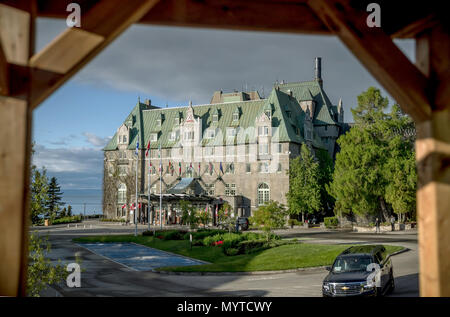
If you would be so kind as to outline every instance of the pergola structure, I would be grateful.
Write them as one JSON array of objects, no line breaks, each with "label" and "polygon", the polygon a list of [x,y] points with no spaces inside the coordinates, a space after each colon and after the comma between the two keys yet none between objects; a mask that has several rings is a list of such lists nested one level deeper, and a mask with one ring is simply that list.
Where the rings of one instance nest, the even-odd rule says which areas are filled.
[{"label": "pergola structure", "polygon": [[[445,1],[376,1],[381,6],[381,27],[368,27],[366,20],[368,15],[367,6],[372,0],[126,0],[78,0],[81,10],[81,27],[68,28],[38,53],[34,51],[36,17],[49,17],[66,19],[69,13],[66,9],[71,0],[0,0],[0,247],[0,295],[15,296],[25,295],[27,259],[28,224],[32,111],[133,23],[313,34],[336,35],[415,121],[417,129],[416,154],[419,181],[417,195],[417,208],[419,235],[420,291],[421,296],[450,296],[450,43]],[[411,63],[393,42],[393,38],[414,38],[416,42],[416,64]]]}]

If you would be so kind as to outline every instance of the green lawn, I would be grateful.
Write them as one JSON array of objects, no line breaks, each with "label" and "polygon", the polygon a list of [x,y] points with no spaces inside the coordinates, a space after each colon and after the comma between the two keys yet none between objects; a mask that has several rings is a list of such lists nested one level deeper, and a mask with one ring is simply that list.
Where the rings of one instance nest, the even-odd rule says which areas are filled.
[{"label": "green lawn", "polygon": [[[219,247],[194,246],[190,249],[189,241],[183,240],[175,240],[165,241],[149,236],[142,236],[123,235],[119,236],[109,236],[87,237],[74,239],[75,242],[132,242],[198,259],[209,262],[212,264],[178,267],[166,267],[160,269],[167,271],[200,272],[239,272],[258,271],[281,270],[310,267],[330,265],[338,254],[351,245],[333,245],[311,244],[304,243],[285,245],[246,255],[226,256]],[[389,253],[393,253],[404,248],[397,246],[385,246]]]}]

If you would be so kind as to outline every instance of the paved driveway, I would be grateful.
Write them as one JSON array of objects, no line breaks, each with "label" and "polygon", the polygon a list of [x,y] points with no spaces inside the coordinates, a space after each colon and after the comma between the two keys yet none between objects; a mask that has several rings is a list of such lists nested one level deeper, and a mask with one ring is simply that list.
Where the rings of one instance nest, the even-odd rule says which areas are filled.
[{"label": "paved driveway", "polygon": [[170,253],[144,246],[131,243],[80,243],[79,245],[98,255],[103,256],[113,261],[126,266],[137,271],[150,271],[157,268],[171,266],[188,266],[205,264],[206,262]]}]

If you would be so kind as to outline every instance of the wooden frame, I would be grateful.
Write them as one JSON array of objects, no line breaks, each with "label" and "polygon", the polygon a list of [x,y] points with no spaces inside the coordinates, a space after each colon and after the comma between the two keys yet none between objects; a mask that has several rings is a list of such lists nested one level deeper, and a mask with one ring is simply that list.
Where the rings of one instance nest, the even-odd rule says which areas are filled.
[{"label": "wooden frame", "polygon": [[[68,0],[0,0],[0,135],[2,139],[0,146],[0,257],[3,262],[0,268],[0,295],[25,295],[25,277],[27,250],[31,124],[31,111],[49,96],[133,23],[186,26],[315,34],[335,34],[399,103],[402,108],[413,117],[417,124],[416,156],[418,165],[419,187],[417,194],[417,207],[419,223],[420,286],[421,296],[450,296],[450,119],[449,28],[444,16],[445,11],[442,3],[429,0],[426,6],[409,1],[407,7],[397,1],[380,1],[386,17],[381,28],[368,28],[365,22],[367,1],[323,0],[162,0],[129,0],[78,0],[83,12],[81,29],[68,29],[40,52],[34,56],[34,23],[36,16],[66,18]],[[416,65],[410,62],[392,41],[392,37],[414,37],[417,41]]]}]

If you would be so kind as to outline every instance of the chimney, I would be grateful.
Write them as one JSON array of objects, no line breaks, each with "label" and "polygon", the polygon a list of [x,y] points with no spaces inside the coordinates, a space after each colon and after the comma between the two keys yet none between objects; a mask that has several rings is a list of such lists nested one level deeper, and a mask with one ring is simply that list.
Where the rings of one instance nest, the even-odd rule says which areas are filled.
[{"label": "chimney", "polygon": [[315,60],[315,80],[318,81],[321,86],[323,82],[321,76],[321,57],[316,57]]},{"label": "chimney", "polygon": [[144,103],[148,106],[152,105],[151,104],[151,100],[147,99],[145,99]]}]

